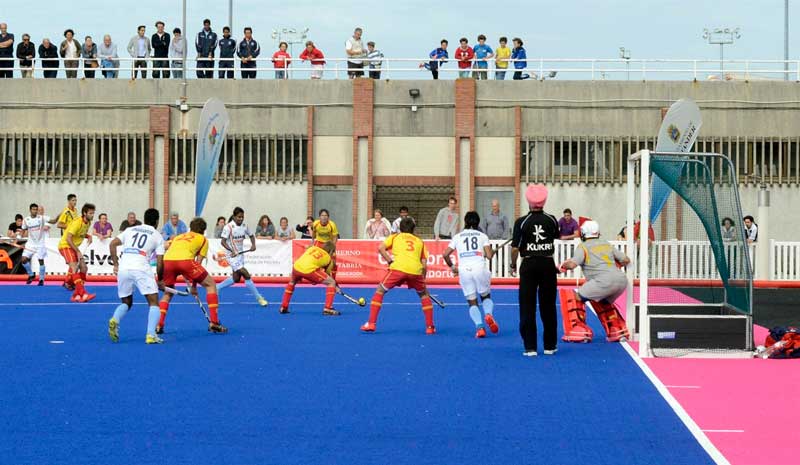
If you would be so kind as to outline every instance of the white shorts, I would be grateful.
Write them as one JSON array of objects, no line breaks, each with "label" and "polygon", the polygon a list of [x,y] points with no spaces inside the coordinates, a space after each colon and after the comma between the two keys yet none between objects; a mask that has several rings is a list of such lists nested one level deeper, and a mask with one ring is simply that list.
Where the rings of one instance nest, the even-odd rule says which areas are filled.
[{"label": "white shorts", "polygon": [[465,297],[469,300],[476,299],[478,295],[485,295],[490,292],[491,273],[484,264],[480,266],[459,266],[459,282]]},{"label": "white shorts", "polygon": [[239,271],[240,269],[244,268],[244,255],[240,254],[232,258],[230,255],[227,255],[226,259],[231,268],[233,272]]},{"label": "white shorts", "polygon": [[158,287],[154,276],[151,271],[133,270],[120,270],[117,277],[118,287],[118,296],[121,298],[132,296],[134,288],[138,289],[139,293],[144,296],[158,293]]},{"label": "white shorts", "polygon": [[324,67],[324,65],[312,65],[311,78],[314,79],[321,79],[323,75]]},{"label": "white shorts", "polygon": [[45,244],[34,244],[30,243],[27,243],[22,255],[26,258],[30,259],[33,255],[37,255],[38,259],[43,260],[47,257],[47,249]]}]

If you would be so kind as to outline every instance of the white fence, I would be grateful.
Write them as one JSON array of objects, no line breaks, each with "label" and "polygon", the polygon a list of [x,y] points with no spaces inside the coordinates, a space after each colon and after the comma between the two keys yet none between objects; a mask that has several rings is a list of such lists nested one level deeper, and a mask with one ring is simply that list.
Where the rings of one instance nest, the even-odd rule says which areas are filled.
[{"label": "white fence", "polygon": [[[710,243],[697,241],[654,241],[651,246],[651,279],[673,279],[696,280],[719,279]],[[288,276],[292,265],[291,243],[276,241],[258,240],[258,252],[247,255],[249,270],[256,276]],[[788,281],[800,281],[800,242],[786,242],[770,241],[770,271],[769,280]],[[91,275],[108,275],[112,273],[108,248],[109,240],[95,240],[92,244],[85,247],[84,252]],[[500,246],[490,263],[493,278],[510,277],[509,270],[511,247],[507,241],[492,241],[492,247]],[[48,256],[46,263],[48,272],[52,274],[64,273],[67,267],[57,251],[58,238],[50,238],[47,244]],[[734,244],[724,244],[725,253],[731,263],[732,276],[735,280],[744,271],[743,250]],[[555,243],[554,265],[571,257],[579,241],[559,241]],[[207,266],[212,275],[221,276],[228,274],[228,269],[213,260],[208,260]],[[565,279],[578,279],[583,276],[578,268],[559,275]],[[209,256],[213,257],[220,249],[219,240],[210,240]],[[614,246],[624,251],[626,244],[622,241],[610,241]],[[753,265],[756,245],[749,245],[749,256]]]},{"label": "white fence", "polygon": [[[526,74],[525,79],[612,80],[788,80],[800,82],[800,60],[734,60],[702,59],[599,59],[547,58],[541,57],[522,60],[508,60],[508,69],[497,69],[494,59],[488,59],[488,67],[479,71],[488,71],[487,79],[497,79],[496,71],[508,71],[501,79],[512,79],[513,72],[518,71]],[[242,71],[240,58],[225,59],[215,58],[210,69],[197,64],[209,59],[187,58],[144,58],[118,57],[113,60],[118,64],[112,69],[123,74],[118,77],[130,77],[136,67],[135,62],[145,62],[144,70],[152,73],[156,61],[168,62],[174,78],[176,73],[182,73],[184,61],[187,78],[195,78],[197,71],[214,73],[216,79],[218,72],[235,71],[237,79]],[[348,58],[324,58],[325,63],[322,68],[312,68],[311,63],[293,56],[289,61],[286,73],[281,75],[283,79],[303,79],[311,77],[313,72],[323,71],[321,77],[339,79],[347,78]],[[32,58],[32,66],[20,66],[20,59],[13,59],[13,69],[19,77],[22,71],[34,70],[34,76],[41,77],[43,71],[59,71],[60,77],[64,77],[64,70],[77,71],[80,77],[84,77],[84,71],[96,71],[99,78],[103,67],[92,68],[85,63],[102,63],[102,58],[90,59],[79,58],[69,61],[78,64],[77,68],[65,68],[63,59],[52,58],[46,59]],[[384,57],[375,71],[381,71],[381,78],[402,79],[427,78],[430,74],[422,65],[431,61],[429,57],[409,58],[388,58]],[[277,78],[276,72],[285,68],[276,68],[270,55],[252,60],[257,67],[244,70],[258,72],[258,79]],[[439,72],[444,78],[456,78],[459,73],[470,69],[459,69],[457,59],[451,58],[440,63]],[[232,63],[232,68],[218,68],[221,62]],[[515,69],[515,63],[525,63],[525,68]],[[365,65],[363,71],[367,73],[369,60],[363,59]],[[784,65],[788,65],[788,70],[784,70]]]}]

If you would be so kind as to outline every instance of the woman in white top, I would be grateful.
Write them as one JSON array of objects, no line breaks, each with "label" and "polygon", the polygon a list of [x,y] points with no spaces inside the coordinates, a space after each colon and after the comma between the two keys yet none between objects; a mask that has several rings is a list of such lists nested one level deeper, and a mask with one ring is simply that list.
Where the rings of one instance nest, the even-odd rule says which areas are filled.
[{"label": "woman in white top", "polygon": [[364,231],[364,237],[368,239],[382,240],[390,235],[391,225],[387,219],[383,217],[381,209],[374,209],[374,217],[366,223]]}]

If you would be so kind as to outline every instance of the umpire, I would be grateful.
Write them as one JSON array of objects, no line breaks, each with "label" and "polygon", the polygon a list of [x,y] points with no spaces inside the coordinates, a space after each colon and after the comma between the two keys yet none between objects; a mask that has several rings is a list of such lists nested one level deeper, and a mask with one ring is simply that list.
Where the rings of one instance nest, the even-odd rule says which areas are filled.
[{"label": "umpire", "polygon": [[510,266],[512,275],[516,273],[517,256],[522,255],[522,262],[519,273],[519,296],[520,330],[524,345],[524,356],[537,356],[537,328],[536,319],[537,297],[543,326],[544,355],[553,355],[556,351],[557,337],[556,299],[558,270],[554,261],[554,240],[559,237],[559,227],[555,217],[543,211],[548,192],[544,185],[532,185],[527,188],[526,196],[530,209],[528,214],[516,220],[513,229],[511,265]]}]

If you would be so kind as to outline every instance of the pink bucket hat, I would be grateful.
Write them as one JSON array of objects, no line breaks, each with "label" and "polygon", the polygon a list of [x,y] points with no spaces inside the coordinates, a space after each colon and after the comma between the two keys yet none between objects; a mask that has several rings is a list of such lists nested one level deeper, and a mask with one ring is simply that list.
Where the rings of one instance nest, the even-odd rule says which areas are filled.
[{"label": "pink bucket hat", "polygon": [[540,184],[528,185],[525,195],[530,208],[543,208],[546,202],[548,194],[548,190],[544,185]]}]

